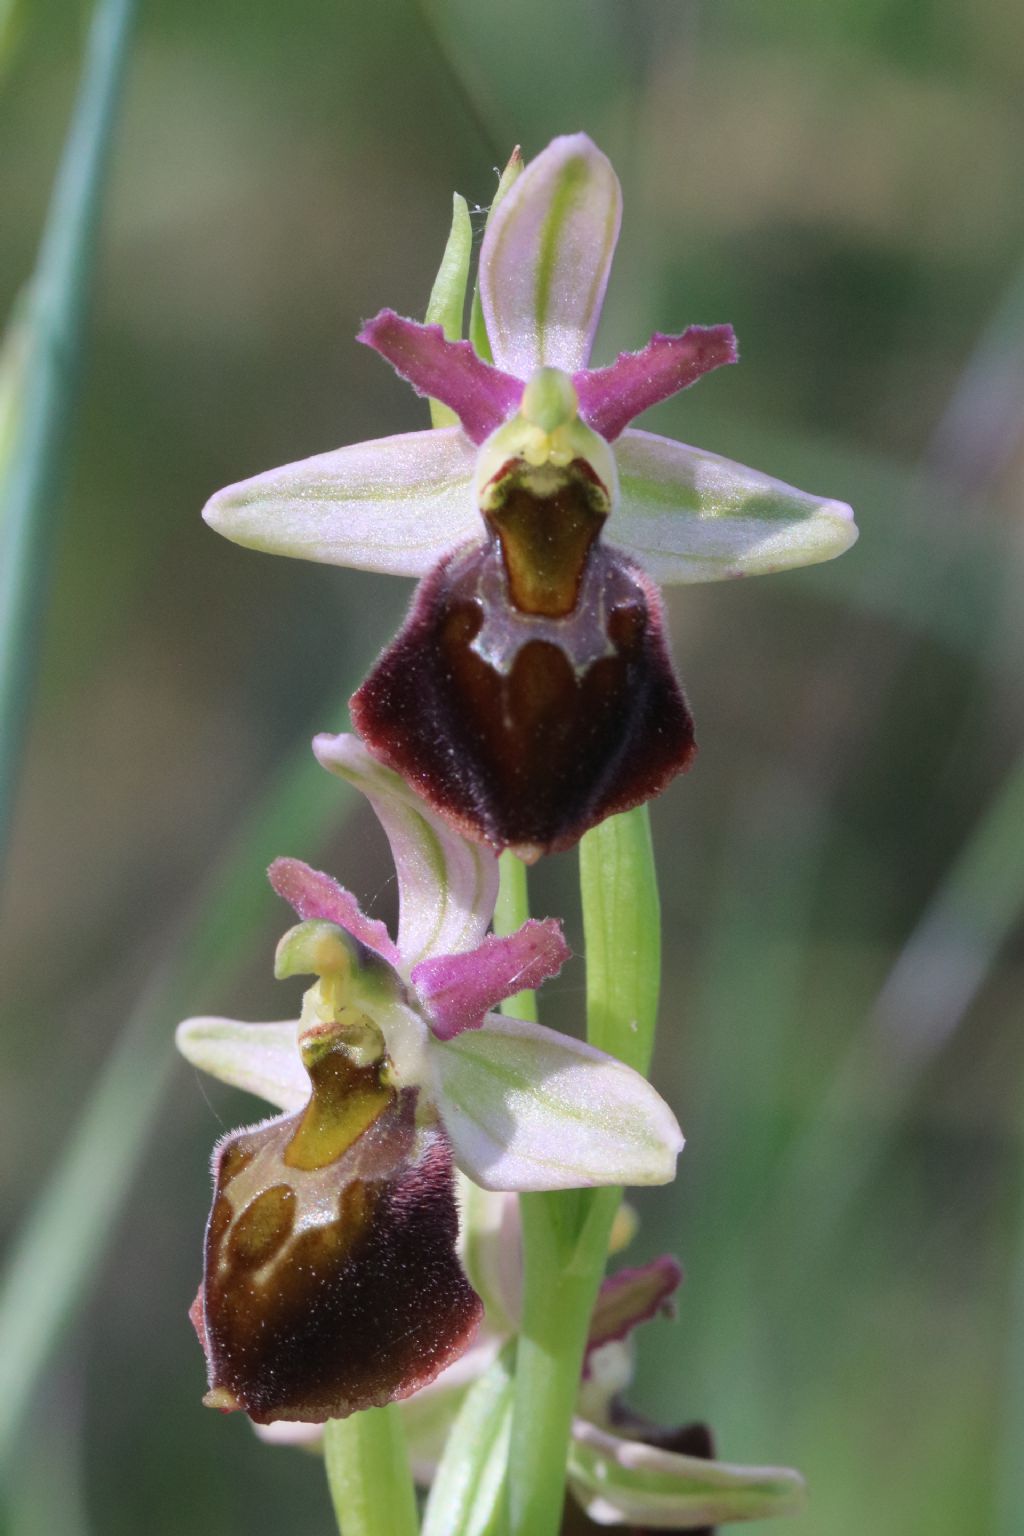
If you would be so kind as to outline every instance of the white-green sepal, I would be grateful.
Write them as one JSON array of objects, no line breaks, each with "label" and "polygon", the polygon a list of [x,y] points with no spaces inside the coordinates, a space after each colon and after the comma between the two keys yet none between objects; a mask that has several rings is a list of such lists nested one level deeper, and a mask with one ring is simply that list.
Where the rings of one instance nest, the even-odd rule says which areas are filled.
[{"label": "white-green sepal", "polygon": [[569,1482],[573,1493],[596,1524],[675,1530],[800,1513],[805,1501],[806,1486],[798,1472],[779,1467],[746,1467],[677,1454],[608,1432],[578,1417],[574,1422],[569,1461]]},{"label": "white-green sepal", "polygon": [[403,972],[407,975],[418,962],[431,956],[453,954],[472,949],[482,942],[493,913],[498,883],[498,861],[491,849],[463,838],[442,820],[399,776],[379,763],[354,734],[317,735],[312,746],[320,764],[355,787],[370,800],[392,847],[399,887],[399,921],[398,944]]},{"label": "white-green sepal", "polygon": [[252,1024],[225,1018],[208,1016],[190,1018],[179,1025],[176,1034],[176,1047],[189,1063],[221,1081],[262,1098],[281,1110],[292,1112],[302,1107],[310,1096],[310,1082],[298,1048],[299,1020]]},{"label": "white-green sepal", "polygon": [[586,366],[600,314],[621,219],[621,188],[609,160],[584,134],[559,137],[523,169],[489,222],[481,251],[479,285],[487,332],[496,365],[523,379],[545,363],[572,372]]},{"label": "white-green sepal", "polygon": [[430,1047],[439,1101],[459,1168],[486,1189],[522,1191],[612,1185],[652,1185],[670,1182],[684,1140],[674,1115],[655,1089],[637,1072],[587,1044],[539,1025],[491,1013],[480,1030],[468,1030],[446,1043],[432,1039]]},{"label": "white-green sepal", "polygon": [[348,446],[259,474],[215,493],[202,511],[207,524],[234,542],[259,551],[397,575],[421,577],[454,546],[483,536],[482,522],[470,494],[476,453],[459,426],[398,435]]},{"label": "white-green sepal", "polygon": [[620,493],[619,504],[606,528],[607,540],[635,558],[660,583],[695,583],[770,573],[829,560],[845,552],[858,538],[851,508],[841,501],[813,496],[766,475],[700,449],[637,429],[627,429],[615,444]]}]

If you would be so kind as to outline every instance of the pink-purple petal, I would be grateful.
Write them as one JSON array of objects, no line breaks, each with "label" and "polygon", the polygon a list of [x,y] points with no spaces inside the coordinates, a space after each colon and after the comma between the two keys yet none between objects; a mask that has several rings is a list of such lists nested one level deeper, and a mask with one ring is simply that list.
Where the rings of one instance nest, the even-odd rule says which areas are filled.
[{"label": "pink-purple petal", "polygon": [[274,891],[290,904],[302,920],[324,920],[340,927],[393,964],[398,964],[399,953],[384,923],[363,913],[356,898],[330,876],[313,868],[298,859],[282,857],[273,861],[267,873]]},{"label": "pink-purple petal", "polygon": [[440,325],[426,325],[401,317],[387,308],[365,324],[357,339],[378,352],[420,395],[440,401],[457,414],[468,437],[479,444],[516,411],[523,391],[522,381],[481,360],[468,341],[447,341]]},{"label": "pink-purple petal", "polygon": [[621,188],[610,162],[584,133],[557,138],[528,164],[491,217],[481,249],[479,278],[480,296],[495,363],[525,380],[540,365],[556,366],[570,373],[586,366],[600,315],[621,219]]},{"label": "pink-purple petal", "polygon": [[581,417],[607,440],[614,440],[637,415],[686,388],[707,372],[738,360],[736,338],[730,325],[706,327],[692,326],[679,336],[655,333],[645,347],[636,353],[622,353],[611,366],[577,372],[573,381],[579,397]]},{"label": "pink-purple petal", "polygon": [[638,1325],[659,1315],[673,1315],[671,1299],[683,1279],[683,1269],[673,1257],[664,1255],[645,1265],[621,1270],[603,1282],[592,1314],[583,1373],[588,1375],[590,1356],[594,1351],[611,1342],[625,1339]]},{"label": "pink-purple petal", "polygon": [[557,974],[571,953],[556,919],[529,920],[514,934],[503,938],[491,936],[472,952],[439,956],[424,960],[410,974],[436,1037],[448,1041],[465,1030],[480,1028],[488,1010],[515,993],[539,986],[544,980]]}]

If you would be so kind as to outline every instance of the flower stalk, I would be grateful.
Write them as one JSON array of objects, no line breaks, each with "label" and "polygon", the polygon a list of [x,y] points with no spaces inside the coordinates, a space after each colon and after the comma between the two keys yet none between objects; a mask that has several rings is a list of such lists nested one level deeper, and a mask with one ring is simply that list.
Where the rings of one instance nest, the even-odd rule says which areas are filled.
[{"label": "flower stalk", "polygon": [[327,1480],[340,1536],[417,1536],[418,1526],[417,1510],[403,1427],[396,1405],[390,1404],[385,1407],[367,1410],[343,1420],[331,1420],[324,1427],[324,1457]]},{"label": "flower stalk", "polygon": [[[561,1524],[566,1461],[591,1313],[600,1287],[621,1190],[610,1188],[525,1194],[520,1197],[524,1253],[523,1327],[518,1347],[510,1461],[516,1475],[509,1480],[509,1536],[556,1536]],[[587,1041],[646,1073],[652,1055],[660,979],[660,910],[647,807],[609,819],[585,835],[580,846],[580,879],[587,961]],[[501,863],[505,921],[518,925],[528,916],[524,870],[506,855]]]}]

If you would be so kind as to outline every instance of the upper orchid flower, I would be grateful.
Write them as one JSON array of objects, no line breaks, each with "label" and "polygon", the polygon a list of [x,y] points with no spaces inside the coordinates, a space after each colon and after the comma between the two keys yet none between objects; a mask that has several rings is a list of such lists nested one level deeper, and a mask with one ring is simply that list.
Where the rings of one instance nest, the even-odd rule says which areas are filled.
[{"label": "upper orchid flower", "polygon": [[246,546],[304,558],[425,578],[404,629],[352,701],[353,718],[374,752],[470,836],[529,857],[573,844],[588,827],[657,793],[694,755],[692,719],[668,659],[657,582],[697,582],[780,570],[833,558],[857,537],[849,506],[812,496],[709,453],[630,427],[633,418],[738,355],[730,326],[694,327],[677,336],[655,334],[644,349],[596,370],[588,365],[620,223],[621,189],[609,161],[583,134],[557,139],[515,179],[490,218],[480,255],[479,294],[493,363],[437,325],[423,326],[384,310],[360,334],[421,393],[449,408],[460,424],[354,445],[258,476],[217,493],[203,513],[213,527]]},{"label": "upper orchid flower", "polygon": [[209,1363],[211,1406],[245,1409],[258,1423],[281,1419],[319,1422],[405,1396],[426,1384],[467,1346],[479,1321],[480,1305],[457,1260],[453,1162],[478,1184],[489,1189],[534,1190],[605,1184],[666,1182],[683,1142],[672,1112],[640,1075],[591,1047],[542,1027],[487,1011],[496,1003],[557,973],[569,953],[556,921],[529,922],[508,938],[485,938],[497,893],[497,861],[490,851],[455,834],[352,736],[317,738],[319,760],[368,796],[389,838],[398,872],[400,916],[397,944],[335,881],[295,860],[276,860],[269,878],[302,918],[277,947],[277,975],[316,974],[297,1021],[256,1025],[205,1017],[180,1027],[178,1045],[189,1060],[216,1076],[261,1095],[286,1113],[228,1138],[218,1146],[204,1278],[194,1317]]}]

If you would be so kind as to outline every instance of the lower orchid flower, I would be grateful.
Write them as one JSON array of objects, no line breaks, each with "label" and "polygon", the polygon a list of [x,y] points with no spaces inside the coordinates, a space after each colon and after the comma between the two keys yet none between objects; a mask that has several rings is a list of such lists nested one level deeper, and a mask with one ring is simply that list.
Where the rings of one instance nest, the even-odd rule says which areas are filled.
[{"label": "lower orchid flower", "polygon": [[[592,1316],[567,1464],[568,1490],[560,1536],[580,1536],[614,1526],[632,1536],[664,1531],[709,1536],[712,1525],[799,1513],[806,1489],[800,1473],[781,1467],[744,1466],[715,1460],[712,1432],[700,1421],[667,1430],[641,1417],[625,1401],[634,1376],[634,1330],[653,1319],[674,1314],[673,1298],[683,1276],[677,1261],[665,1255],[646,1264],[619,1270],[603,1282]],[[520,1261],[517,1203],[513,1196],[483,1192],[462,1182],[463,1227],[459,1249],[486,1310],[473,1346],[424,1389],[402,1403],[403,1420],[416,1480],[426,1488],[439,1481],[427,1507],[423,1536],[446,1536],[446,1524],[462,1513],[445,1484],[444,1451],[460,1420],[493,1437],[499,1469],[505,1449],[503,1426],[510,1412],[512,1381],[508,1348],[518,1329]],[[478,1475],[473,1514],[459,1529],[487,1530],[488,1498],[497,1509],[502,1493],[501,1480]],[[272,1442],[318,1449],[322,1435],[321,1425],[274,1425],[259,1432]]]},{"label": "lower orchid flower", "polygon": [[[645,1264],[618,1270],[603,1282],[593,1311],[567,1461],[567,1497],[561,1536],[574,1536],[611,1526],[627,1529],[629,1536],[645,1536],[649,1532],[706,1532],[714,1524],[798,1513],[804,1504],[805,1486],[800,1474],[788,1468],[743,1466],[715,1460],[711,1432],[700,1422],[665,1430],[635,1414],[625,1400],[634,1376],[634,1333],[641,1324],[674,1313],[673,1297],[683,1277],[680,1265],[666,1255]],[[445,1418],[443,1433],[457,1442],[461,1428],[476,1425],[479,1438],[492,1437],[496,1467],[502,1467],[505,1450],[502,1426],[510,1419],[513,1389],[509,1357],[501,1347],[517,1331],[520,1270],[517,1205],[513,1198],[465,1188],[462,1244],[468,1270],[485,1304],[485,1318],[474,1356],[479,1374],[475,1386],[449,1372],[437,1385],[447,1387],[442,1405],[428,1392],[404,1405],[412,1449],[426,1483],[433,1483],[422,1536],[445,1536],[459,1495],[445,1480],[444,1464],[429,1465],[431,1445],[442,1444],[440,1406]],[[487,1499],[497,1508],[502,1494],[500,1481],[478,1468],[473,1516],[461,1528],[487,1530]],[[611,1241],[615,1252],[632,1238],[628,1219]]]},{"label": "lower orchid flower", "polygon": [[295,860],[277,860],[270,881],[302,919],[277,946],[276,975],[314,974],[298,1020],[255,1025],[217,1018],[193,1018],[179,1027],[178,1046],[191,1062],[223,1080],[259,1094],[285,1113],[221,1141],[214,1159],[215,1196],[207,1231],[204,1279],[193,1315],[208,1360],[210,1406],[244,1409],[256,1421],[322,1421],[407,1396],[427,1384],[468,1346],[480,1320],[481,1304],[458,1261],[454,1166],[485,1189],[522,1190],[667,1182],[683,1140],[672,1112],[640,1074],[580,1041],[490,1011],[496,1003],[557,973],[569,954],[557,922],[529,922],[508,938],[486,937],[497,892],[497,862],[492,852],[457,835],[353,736],[317,738],[318,758],[368,796],[390,841],[398,875],[400,912],[397,942],[330,878]]},{"label": "lower orchid flower", "polygon": [[657,583],[693,583],[772,572],[832,559],[857,538],[851,511],[843,502],[808,494],[726,459],[629,425],[638,415],[738,356],[730,326],[691,327],[680,335],[655,334],[644,348],[599,369],[588,366],[620,224],[621,188],[608,159],[582,134],[555,139],[524,171],[514,156],[481,245],[478,291],[485,326],[471,342],[459,340],[470,242],[468,213],[453,225],[451,270],[462,273],[448,300],[446,329],[381,311],[359,335],[434,405],[435,428],[346,447],[231,485],[211,498],[203,515],[216,530],[244,546],[291,556],[422,578],[406,625],[352,700],[353,719],[372,749],[468,835],[529,859],[573,845],[588,828],[655,795],[691,762],[695,749],[692,717],[670,663]]}]

